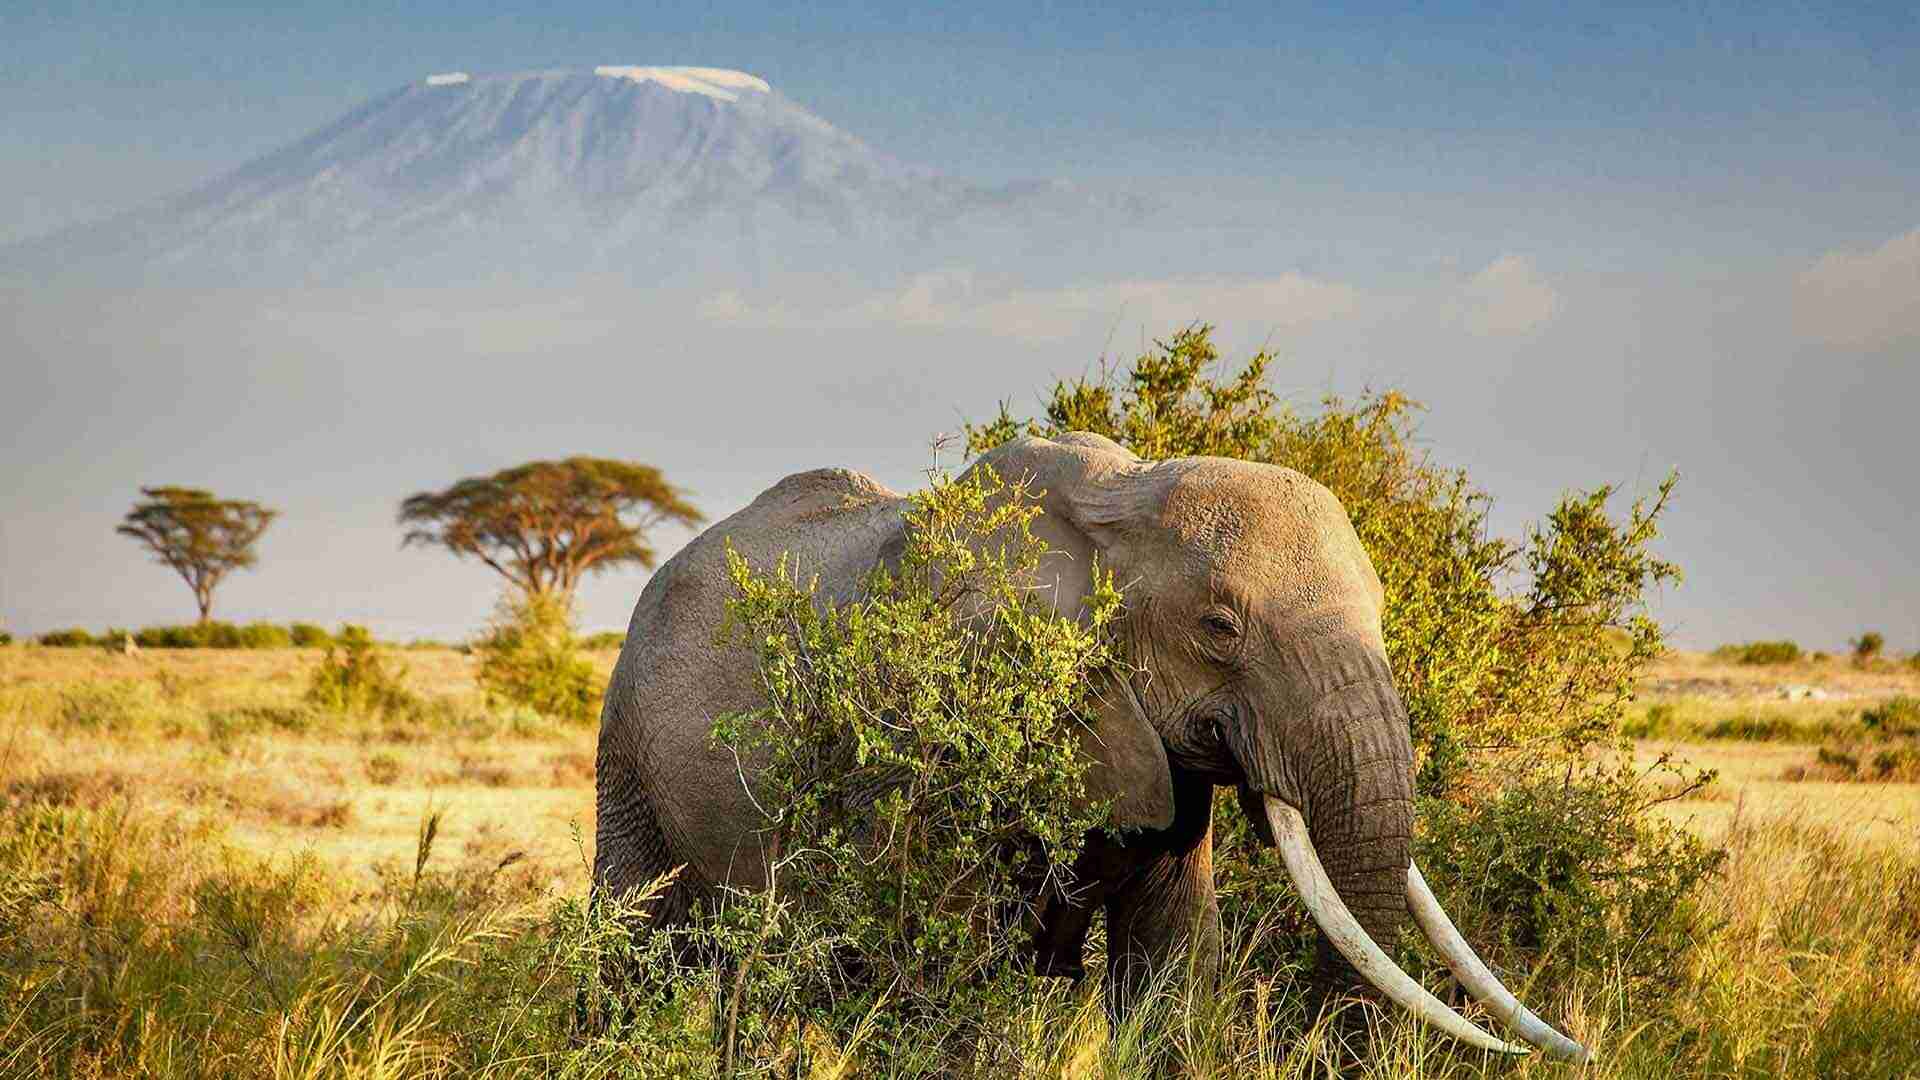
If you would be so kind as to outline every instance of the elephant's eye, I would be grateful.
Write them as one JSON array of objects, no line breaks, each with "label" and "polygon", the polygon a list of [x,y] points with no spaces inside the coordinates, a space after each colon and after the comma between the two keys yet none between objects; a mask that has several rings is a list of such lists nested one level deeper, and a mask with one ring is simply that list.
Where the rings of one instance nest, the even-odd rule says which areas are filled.
[{"label": "elephant's eye", "polygon": [[1229,640],[1238,637],[1240,631],[1237,621],[1231,614],[1220,611],[1213,611],[1203,616],[1201,622],[1208,633],[1223,640]]}]

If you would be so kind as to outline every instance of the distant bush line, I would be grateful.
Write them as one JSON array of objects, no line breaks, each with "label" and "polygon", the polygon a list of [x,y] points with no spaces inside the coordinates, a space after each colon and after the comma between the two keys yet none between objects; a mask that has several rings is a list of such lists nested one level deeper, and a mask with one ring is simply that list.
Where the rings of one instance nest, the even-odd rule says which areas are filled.
[{"label": "distant bush line", "polygon": [[334,640],[334,635],[319,625],[303,622],[287,624],[256,622],[243,625],[217,621],[203,623],[149,627],[134,631],[112,628],[97,635],[79,627],[41,634],[35,641],[48,647],[121,646],[129,639],[140,648],[173,649],[202,648],[233,649],[254,649],[326,646]]},{"label": "distant bush line", "polygon": [[1760,641],[1724,645],[1714,650],[1712,656],[1716,659],[1751,665],[1770,665],[1795,663],[1803,657],[1801,646],[1790,640],[1773,641]]},{"label": "distant bush line", "polygon": [[[139,648],[170,649],[235,649],[324,648],[339,641],[339,633],[313,623],[303,622],[280,624],[263,621],[245,624],[210,621],[206,623],[148,627],[135,631],[113,628],[97,633],[81,628],[69,628],[47,632],[30,639],[43,647],[122,647],[129,638]],[[578,638],[580,647],[590,650],[613,650],[622,647],[625,631],[603,631]],[[419,638],[402,647],[465,649],[464,644]],[[11,644],[15,638],[9,633],[0,630],[0,646]]]}]

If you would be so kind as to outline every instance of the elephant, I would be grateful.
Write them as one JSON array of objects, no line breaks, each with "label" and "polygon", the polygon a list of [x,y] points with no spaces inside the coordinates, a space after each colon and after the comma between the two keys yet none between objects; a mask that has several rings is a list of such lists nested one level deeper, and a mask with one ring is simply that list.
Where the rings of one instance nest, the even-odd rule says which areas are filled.
[{"label": "elephant", "polygon": [[[1412,863],[1412,738],[1381,635],[1382,584],[1343,507],[1327,488],[1288,467],[1209,457],[1146,461],[1097,433],[1020,437],[982,455],[972,467],[1026,480],[1042,511],[1032,526],[1050,550],[1030,584],[1035,595],[1068,616],[1080,616],[1096,558],[1125,589],[1116,638],[1127,664],[1092,690],[1085,730],[1089,789],[1110,803],[1113,828],[1091,834],[1079,869],[1089,888],[1043,904],[1032,959],[1038,973],[1078,976],[1086,933],[1096,906],[1107,916],[1109,1007],[1122,1013],[1143,984],[1178,959],[1206,969],[1217,962],[1221,925],[1211,868],[1214,788],[1231,785],[1258,838],[1276,848],[1321,934],[1320,975],[1339,987],[1383,996],[1457,1038],[1496,1052],[1527,1052],[1471,1023],[1399,969],[1387,954],[1410,913],[1463,985],[1524,1040],[1556,1060],[1586,1061],[1587,1051],[1523,1007],[1474,954]],[[732,588],[724,560],[728,543],[757,568],[786,557],[816,582],[818,603],[855,601],[869,572],[901,552],[908,500],[858,470],[824,469],[789,476],[692,541],[659,568],[640,595],[604,701],[596,758],[595,894],[625,895],[677,868],[670,887],[651,901],[653,921],[670,925],[713,897],[717,887],[765,888],[768,861],[743,764],[708,740],[714,718],[764,704],[752,652],[716,638]]]}]

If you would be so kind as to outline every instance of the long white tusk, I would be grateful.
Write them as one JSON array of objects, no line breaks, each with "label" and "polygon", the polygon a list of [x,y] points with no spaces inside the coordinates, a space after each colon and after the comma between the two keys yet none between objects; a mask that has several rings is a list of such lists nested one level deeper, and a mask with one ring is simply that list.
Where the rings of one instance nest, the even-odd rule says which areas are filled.
[{"label": "long white tusk", "polygon": [[1410,912],[1430,942],[1440,952],[1459,983],[1522,1038],[1543,1050],[1548,1059],[1583,1065],[1592,1059],[1587,1048],[1557,1031],[1524,1006],[1480,960],[1438,902],[1417,866],[1409,865],[1407,895]]},{"label": "long white tusk", "polygon": [[1290,876],[1318,926],[1336,948],[1368,982],[1419,1019],[1468,1044],[1491,1051],[1512,1054],[1527,1054],[1528,1049],[1496,1038],[1465,1019],[1402,971],[1367,934],[1340,898],[1314,850],[1303,818],[1296,809],[1270,796],[1266,800],[1266,815]]}]

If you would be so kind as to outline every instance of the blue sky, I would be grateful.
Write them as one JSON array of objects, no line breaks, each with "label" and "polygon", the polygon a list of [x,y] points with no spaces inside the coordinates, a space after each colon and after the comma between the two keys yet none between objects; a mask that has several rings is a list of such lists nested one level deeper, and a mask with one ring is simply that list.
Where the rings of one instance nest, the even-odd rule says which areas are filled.
[{"label": "blue sky", "polygon": [[324,4],[273,13],[253,5],[155,2],[14,3],[0,10],[0,97],[9,120],[0,139],[0,235],[14,236],[130,205],[236,164],[426,71],[518,69],[611,61],[708,63],[754,71],[837,124],[902,157],[987,178],[1054,174],[1142,182],[1224,178],[1254,195],[1295,186],[1402,194],[1439,209],[1500,192],[1525,207],[1548,204],[1574,190],[1729,228],[1732,205],[1781,213],[1781,241],[1817,246],[1835,229],[1870,237],[1900,228],[1920,158],[1916,9],[1711,4],[1558,8],[1535,4],[1317,9],[1270,3],[1196,5],[1188,11],[1055,3],[728,5]]},{"label": "blue sky", "polygon": [[[267,12],[252,4],[6,2],[0,11],[0,242],[24,238],[173,194],[300,136],[374,96],[438,70],[485,72],[612,63],[715,65],[752,71],[826,119],[895,156],[976,180],[1058,177],[1156,196],[1168,207],[1139,234],[1111,239],[1112,268],[990,295],[978,267],[937,267],[837,319],[772,308],[673,331],[676,348],[744,358],[790,353],[799,373],[766,364],[762,378],[811,412],[769,411],[714,461],[703,372],[676,374],[694,404],[670,417],[625,417],[602,395],[532,419],[476,395],[465,404],[492,419],[484,444],[463,428],[414,432],[355,379],[420,379],[494,346],[469,335],[411,372],[363,369],[307,342],[262,347],[223,383],[188,345],[103,389],[54,351],[24,349],[14,405],[0,404],[0,452],[40,466],[0,499],[0,617],[17,630],[177,619],[185,591],[110,535],[135,479],[271,492],[292,469],[311,487],[306,507],[270,538],[262,571],[231,584],[232,615],[382,620],[397,633],[462,634],[491,602],[484,573],[395,548],[390,505],[399,494],[530,457],[592,451],[657,461],[721,516],[790,469],[845,463],[909,485],[926,459],[924,435],[1195,317],[1219,322],[1232,350],[1272,344],[1286,357],[1275,379],[1293,397],[1398,385],[1433,405],[1423,436],[1438,459],[1470,467],[1512,532],[1570,487],[1612,482],[1642,492],[1673,466],[1684,473],[1665,548],[1690,576],[1659,608],[1687,645],[1782,633],[1831,649],[1866,627],[1920,649],[1920,489],[1907,465],[1920,372],[1920,10],[1911,5],[1421,6],[1224,4],[1184,9],[1053,3],[736,5],[340,3]],[[270,454],[238,461],[183,393],[174,418],[152,400],[201,374],[201,392]],[[629,575],[596,581],[582,598],[588,623],[619,626],[640,585]],[[956,306],[882,326],[918,283]],[[532,342],[584,332],[527,315],[513,333]],[[587,378],[620,379],[587,343],[576,361]],[[339,461],[338,438],[364,441],[363,459]]]}]

